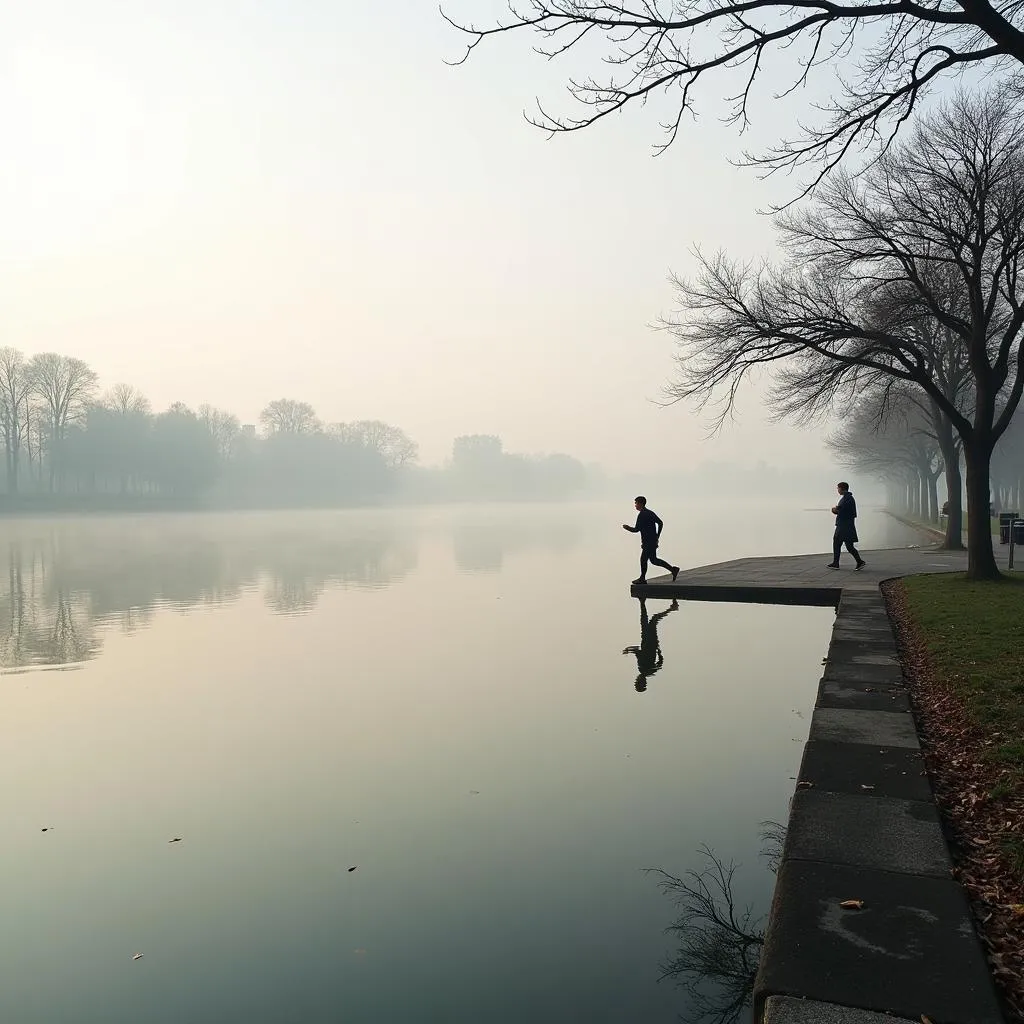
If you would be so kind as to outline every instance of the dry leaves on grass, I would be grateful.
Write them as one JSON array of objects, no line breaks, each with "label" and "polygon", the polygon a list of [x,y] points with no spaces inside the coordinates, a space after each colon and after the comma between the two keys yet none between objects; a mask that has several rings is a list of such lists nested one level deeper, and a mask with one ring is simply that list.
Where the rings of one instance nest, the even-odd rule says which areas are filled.
[{"label": "dry leaves on grass", "polygon": [[971,723],[962,701],[937,678],[937,669],[909,613],[902,583],[895,581],[882,587],[896,631],[904,670],[908,678],[914,711],[921,736],[926,767],[938,804],[948,827],[955,864],[953,873],[966,890],[996,983],[1005,1001],[1008,1022],[1024,1024],[1024,930],[1018,909],[1024,902],[1024,874],[1007,854],[1008,843],[1024,841],[1024,793],[1019,785],[1010,785],[1007,772],[985,758],[984,753],[993,743],[992,733]]}]

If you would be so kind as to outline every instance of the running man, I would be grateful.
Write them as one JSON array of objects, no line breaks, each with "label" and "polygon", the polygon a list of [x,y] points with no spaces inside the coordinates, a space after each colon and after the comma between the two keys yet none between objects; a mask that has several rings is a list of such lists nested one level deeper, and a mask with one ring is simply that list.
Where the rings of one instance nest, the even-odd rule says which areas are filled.
[{"label": "running man", "polygon": [[647,499],[643,496],[637,496],[634,503],[638,514],[635,526],[623,525],[624,530],[641,534],[640,577],[631,582],[635,585],[647,583],[646,576],[648,562],[671,571],[673,582],[681,569],[661,559],[656,555],[664,522],[647,506]]}]

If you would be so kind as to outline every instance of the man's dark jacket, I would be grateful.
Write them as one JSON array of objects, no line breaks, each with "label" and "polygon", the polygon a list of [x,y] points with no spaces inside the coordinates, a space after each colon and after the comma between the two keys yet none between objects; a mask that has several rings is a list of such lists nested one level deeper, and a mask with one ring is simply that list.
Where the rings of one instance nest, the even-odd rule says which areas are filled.
[{"label": "man's dark jacket", "polygon": [[644,550],[652,551],[657,549],[659,541],[659,529],[663,524],[659,517],[650,509],[645,507],[639,511],[635,527],[629,528],[632,533],[641,533],[641,545]]},{"label": "man's dark jacket", "polygon": [[842,542],[849,541],[856,543],[859,539],[855,522],[857,515],[856,503],[852,492],[848,491],[839,498],[836,506],[837,512],[836,516],[835,539]]}]

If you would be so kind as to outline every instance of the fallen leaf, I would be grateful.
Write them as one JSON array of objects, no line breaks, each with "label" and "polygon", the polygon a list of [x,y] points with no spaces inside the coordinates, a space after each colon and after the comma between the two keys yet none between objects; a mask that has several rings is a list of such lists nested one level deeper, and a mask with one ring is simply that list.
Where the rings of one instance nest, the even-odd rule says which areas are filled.
[{"label": "fallen leaf", "polygon": [[860,899],[850,899],[839,902],[839,907],[846,909],[862,909],[864,906],[864,901]]},{"label": "fallen leaf", "polygon": [[867,791],[871,791],[875,789],[874,785],[861,784],[860,788]]},{"label": "fallen leaf", "polygon": [[353,866],[347,869],[349,873],[354,872],[357,868],[357,866]]},{"label": "fallen leaf", "polygon": [[49,827],[45,827],[41,829],[42,832],[46,832],[51,830],[51,828]]},{"label": "fallen leaf", "polygon": [[170,843],[174,843],[181,842],[183,838],[179,837],[175,837],[168,841]]},{"label": "fallen leaf", "polygon": [[809,781],[801,781],[797,783],[797,788],[804,788],[806,789],[814,787],[814,783]]},{"label": "fallen leaf", "polygon": [[144,953],[140,952],[133,954],[132,959],[134,961],[141,959],[144,955]]}]

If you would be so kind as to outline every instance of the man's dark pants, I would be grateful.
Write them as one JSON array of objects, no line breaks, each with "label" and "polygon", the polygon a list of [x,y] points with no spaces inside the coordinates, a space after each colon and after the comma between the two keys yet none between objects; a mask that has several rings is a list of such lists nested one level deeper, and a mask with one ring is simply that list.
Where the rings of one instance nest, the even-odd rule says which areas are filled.
[{"label": "man's dark pants", "polygon": [[673,567],[671,564],[661,559],[657,555],[657,544],[651,546],[643,545],[641,551],[640,560],[641,578],[645,577],[649,563],[666,569],[671,571]]},{"label": "man's dark pants", "polygon": [[855,559],[858,565],[863,561],[855,546],[856,535],[847,530],[836,528],[833,540],[833,563],[838,565],[844,544],[846,549]]}]

